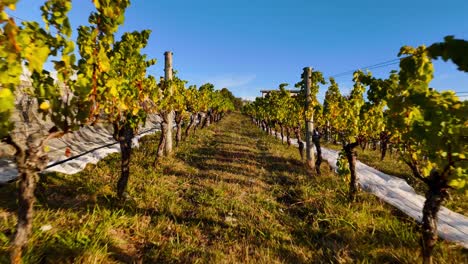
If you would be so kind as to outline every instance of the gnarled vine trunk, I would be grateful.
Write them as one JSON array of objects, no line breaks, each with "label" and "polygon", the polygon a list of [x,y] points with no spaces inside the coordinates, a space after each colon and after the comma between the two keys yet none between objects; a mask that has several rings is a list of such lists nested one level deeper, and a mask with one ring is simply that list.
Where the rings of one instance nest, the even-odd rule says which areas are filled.
[{"label": "gnarled vine trunk", "polygon": [[212,120],[212,115],[211,111],[208,111],[205,118],[204,117],[204,121],[201,128],[204,129],[202,128],[208,127],[210,126],[211,118]]},{"label": "gnarled vine trunk", "polygon": [[117,186],[117,195],[119,199],[124,198],[124,194],[127,186],[130,173],[131,146],[134,135],[133,130],[129,125],[125,125],[119,129],[118,127],[113,129],[118,129],[115,138],[119,143],[121,151],[121,175],[118,181]]},{"label": "gnarled vine trunk", "polygon": [[357,184],[356,169],[356,153],[355,148],[359,145],[358,141],[353,143],[349,143],[344,146],[344,148],[349,165],[350,172],[349,193],[349,197],[350,201],[354,201],[358,188]]},{"label": "gnarled vine trunk", "polygon": [[16,233],[13,241],[11,247],[11,263],[21,263],[22,251],[25,246],[26,246],[31,233],[33,217],[33,206],[36,199],[35,198],[34,191],[36,186],[37,172],[31,168],[23,168],[20,173],[20,180],[18,200],[18,219]]},{"label": "gnarled vine trunk", "polygon": [[312,136],[312,140],[316,148],[317,156],[316,163],[315,161],[316,171],[319,176],[321,174],[320,167],[321,164],[323,160],[322,155],[321,147],[320,142],[320,138],[322,137],[318,130],[314,130],[314,132]]},{"label": "gnarled vine trunk", "polygon": [[305,160],[304,159],[304,142],[302,141],[300,128],[298,127],[297,126],[294,130],[297,139],[298,145],[298,150],[300,154],[301,158],[301,161]]},{"label": "gnarled vine trunk", "polygon": [[212,112],[211,111],[210,117],[210,121],[209,119],[210,123],[209,122],[208,127],[209,125],[210,124],[215,123],[215,118],[216,114]]},{"label": "gnarled vine trunk", "polygon": [[383,131],[383,132],[380,133],[380,144],[381,156],[381,160],[383,160],[385,158],[387,149],[388,148],[389,136],[388,132]]},{"label": "gnarled vine trunk", "polygon": [[11,141],[17,150],[15,156],[18,168],[19,178],[18,201],[18,216],[16,232],[13,240],[11,244],[10,253],[11,263],[21,263],[22,253],[23,250],[26,246],[31,233],[34,212],[33,207],[36,199],[34,194],[38,177],[38,173],[44,169],[47,163],[47,157],[42,148],[42,144],[40,140],[32,136],[29,136],[26,143],[27,148],[23,149]]},{"label": "gnarled vine trunk", "polygon": [[153,163],[153,166],[156,166],[159,159],[160,158],[164,156],[165,145],[166,135],[168,129],[168,125],[163,119],[160,124],[161,128],[161,132],[160,139],[158,146],[156,155],[155,159]]},{"label": "gnarled vine trunk", "polygon": [[281,123],[279,124],[280,128],[281,139],[282,145],[284,142],[284,128],[282,124]]},{"label": "gnarled vine trunk", "polygon": [[181,142],[182,136],[182,115],[176,112],[176,116],[175,120],[176,124],[176,147],[178,147],[180,140]]},{"label": "gnarled vine trunk", "polygon": [[286,128],[286,132],[287,142],[288,146],[291,146],[291,137],[290,139],[291,133],[291,128],[287,127]]},{"label": "gnarled vine trunk", "polygon": [[428,185],[429,189],[426,193],[426,200],[424,204],[423,210],[422,229],[422,246],[423,264],[432,264],[432,253],[438,237],[437,234],[437,215],[440,209],[441,205],[448,195],[447,191],[449,187],[447,182],[437,171],[433,170],[430,175],[428,179]]},{"label": "gnarled vine trunk", "polygon": [[187,127],[186,126],[185,134],[185,138],[187,138],[189,136],[190,130],[194,125],[196,121],[198,115],[197,113],[190,115],[190,121]]}]

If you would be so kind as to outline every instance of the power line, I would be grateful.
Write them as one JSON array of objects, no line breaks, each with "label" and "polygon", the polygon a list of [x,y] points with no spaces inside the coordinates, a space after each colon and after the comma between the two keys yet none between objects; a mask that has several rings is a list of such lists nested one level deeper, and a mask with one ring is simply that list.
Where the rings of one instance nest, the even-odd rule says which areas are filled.
[{"label": "power line", "polygon": [[399,64],[400,60],[408,57],[403,57],[405,58],[399,58],[386,61],[374,64],[367,66],[361,67],[357,69],[350,70],[332,75],[329,77],[338,78],[336,77],[341,77],[347,75],[352,74],[359,69],[375,69],[379,68],[386,67],[393,65]]},{"label": "power line", "polygon": [[27,22],[28,21],[17,16],[9,14],[9,16],[17,19],[21,21]]}]

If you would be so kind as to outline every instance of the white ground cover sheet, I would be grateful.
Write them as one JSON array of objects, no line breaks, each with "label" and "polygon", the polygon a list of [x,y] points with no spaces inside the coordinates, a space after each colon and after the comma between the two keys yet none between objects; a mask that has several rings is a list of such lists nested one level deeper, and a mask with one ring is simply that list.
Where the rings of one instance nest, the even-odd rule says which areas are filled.
[{"label": "white ground cover sheet", "polygon": [[[404,180],[400,178],[386,174],[358,161],[356,165],[356,170],[359,184],[363,190],[370,192],[386,202],[394,206],[418,222],[422,222],[422,209],[425,201],[425,197],[418,195],[410,185]],[[468,217],[450,210],[445,207],[441,207],[438,216],[438,235],[445,240],[452,241],[468,249]],[[328,149],[322,147],[322,157],[336,170],[336,163],[338,156],[338,151]],[[292,143],[297,146],[298,144],[296,139],[292,139]],[[279,132],[277,137],[280,138]]]},{"label": "white ground cover sheet", "polygon": [[[54,165],[55,163],[69,159],[65,162],[46,169],[45,172],[58,172],[66,174],[74,174],[79,172],[85,168],[88,163],[95,164],[108,155],[112,153],[120,152],[120,146],[112,137],[113,128],[109,125],[97,125],[83,128],[75,132],[67,134],[60,138],[52,139],[48,144],[50,149],[48,153],[49,157],[49,161],[48,166]],[[160,117],[155,115],[148,118],[145,125],[141,127],[133,139],[132,144],[133,147],[138,146],[138,140],[143,136],[154,133],[159,130]],[[8,182],[17,179],[17,172],[15,163],[11,160],[3,159],[0,162],[0,184]],[[67,147],[71,152],[70,158],[65,155]]]}]

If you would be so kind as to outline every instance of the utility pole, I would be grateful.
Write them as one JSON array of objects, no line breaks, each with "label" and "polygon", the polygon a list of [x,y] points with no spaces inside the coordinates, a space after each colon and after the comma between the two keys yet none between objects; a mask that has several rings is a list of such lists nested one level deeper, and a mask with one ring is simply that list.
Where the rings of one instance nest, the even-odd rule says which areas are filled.
[{"label": "utility pole", "polygon": [[306,143],[306,164],[309,169],[315,170],[315,164],[314,160],[315,160],[313,148],[313,143],[312,139],[314,127],[314,118],[313,113],[309,120],[308,116],[307,118],[307,113],[310,109],[311,103],[311,89],[312,67],[305,67],[303,74],[303,80],[305,85],[306,91],[305,117]]},{"label": "utility pole", "polygon": [[[164,149],[165,155],[170,155],[172,152],[173,147],[172,134],[174,118],[174,111],[170,108],[165,114],[164,118],[167,123],[167,130],[165,134],[166,137]],[[173,53],[169,51],[164,52],[165,58],[165,80],[169,82],[172,81],[173,77],[173,70],[172,57]],[[171,90],[169,90],[169,94],[173,94],[172,88],[172,84],[166,87]]]}]

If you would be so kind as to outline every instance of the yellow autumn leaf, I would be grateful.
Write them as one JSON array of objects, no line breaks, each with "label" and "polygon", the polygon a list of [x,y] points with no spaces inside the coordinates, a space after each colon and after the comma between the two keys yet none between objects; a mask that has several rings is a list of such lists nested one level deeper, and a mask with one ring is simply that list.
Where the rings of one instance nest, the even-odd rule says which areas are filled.
[{"label": "yellow autumn leaf", "polygon": [[47,101],[43,102],[42,102],[39,107],[41,110],[46,111],[50,108],[50,106],[49,102],[45,102]]},{"label": "yellow autumn leaf", "polygon": [[123,102],[120,104],[120,108],[123,110],[128,110],[128,106],[124,103]]},{"label": "yellow autumn leaf", "polygon": [[116,96],[118,95],[118,92],[115,86],[112,86],[110,89],[109,93],[111,94],[109,95]]}]

